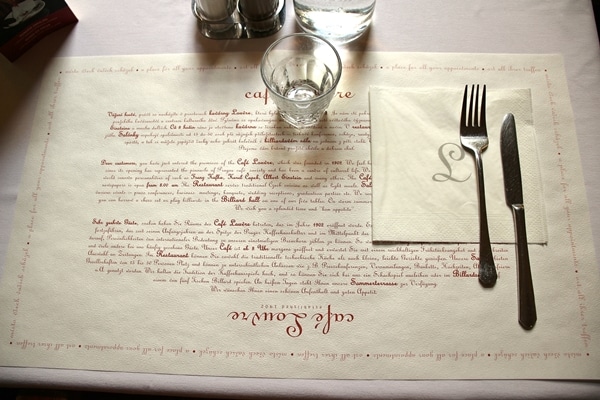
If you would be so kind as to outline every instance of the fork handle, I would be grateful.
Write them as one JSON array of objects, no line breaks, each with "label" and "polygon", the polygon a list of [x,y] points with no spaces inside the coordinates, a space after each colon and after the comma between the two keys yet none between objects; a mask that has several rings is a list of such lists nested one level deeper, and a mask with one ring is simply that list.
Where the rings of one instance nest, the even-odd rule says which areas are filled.
[{"label": "fork handle", "polygon": [[514,219],[515,225],[516,248],[517,254],[517,274],[518,294],[519,312],[518,317],[520,325],[527,330],[532,329],[536,323],[537,317],[534,292],[532,280],[526,233],[525,214],[525,210],[523,204],[513,204],[511,207]]},{"label": "fork handle", "polygon": [[485,190],[483,170],[483,163],[481,153],[476,150],[475,155],[476,166],[478,181],[478,193],[480,232],[480,249],[478,277],[481,284],[485,287],[491,287],[495,285],[497,278],[497,272],[495,266],[491,247],[487,217],[487,212],[485,196]]}]

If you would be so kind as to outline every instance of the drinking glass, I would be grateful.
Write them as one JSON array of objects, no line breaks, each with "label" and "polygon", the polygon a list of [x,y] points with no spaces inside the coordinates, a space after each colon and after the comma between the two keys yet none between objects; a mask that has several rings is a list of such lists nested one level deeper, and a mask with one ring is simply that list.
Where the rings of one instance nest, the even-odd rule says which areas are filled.
[{"label": "drinking glass", "polygon": [[341,77],[342,67],[341,59],[335,47],[325,40],[315,35],[303,33],[290,35],[282,38],[273,43],[266,51],[261,62],[261,76],[282,118],[294,127],[301,128],[316,125],[328,107],[335,93],[337,85]]},{"label": "drinking glass", "polygon": [[364,33],[370,24],[374,13],[376,0],[293,0],[294,8],[297,20],[301,28],[306,32],[318,35],[336,44],[341,44],[349,42],[357,38]]}]

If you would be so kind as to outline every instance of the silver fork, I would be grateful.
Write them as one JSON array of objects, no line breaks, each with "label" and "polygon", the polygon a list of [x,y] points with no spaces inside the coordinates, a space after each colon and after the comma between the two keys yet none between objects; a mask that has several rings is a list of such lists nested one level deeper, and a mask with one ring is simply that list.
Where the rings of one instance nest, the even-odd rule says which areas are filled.
[{"label": "silver fork", "polygon": [[[462,146],[473,153],[476,165],[477,175],[479,210],[480,234],[479,264],[478,275],[480,283],[485,287],[493,287],[497,279],[497,274],[492,253],[487,220],[482,156],[482,152],[487,148],[489,142],[488,140],[486,124],[486,86],[483,85],[481,100],[481,109],[479,109],[479,86],[472,85],[470,98],[468,101],[468,84],[465,88],[462,106],[460,126],[460,138]],[[469,103],[467,111],[467,102]]]}]

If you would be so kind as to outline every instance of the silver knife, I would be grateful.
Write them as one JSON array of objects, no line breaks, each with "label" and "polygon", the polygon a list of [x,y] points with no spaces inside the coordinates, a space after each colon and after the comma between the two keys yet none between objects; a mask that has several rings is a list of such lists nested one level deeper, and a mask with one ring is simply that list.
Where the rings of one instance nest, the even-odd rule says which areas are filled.
[{"label": "silver knife", "polygon": [[504,118],[501,130],[500,144],[505,188],[506,202],[512,211],[515,228],[517,263],[517,276],[519,311],[518,319],[521,326],[527,330],[532,329],[536,323],[537,317],[529,257],[526,233],[525,213],[518,148],[516,128],[514,117],[510,112]]}]

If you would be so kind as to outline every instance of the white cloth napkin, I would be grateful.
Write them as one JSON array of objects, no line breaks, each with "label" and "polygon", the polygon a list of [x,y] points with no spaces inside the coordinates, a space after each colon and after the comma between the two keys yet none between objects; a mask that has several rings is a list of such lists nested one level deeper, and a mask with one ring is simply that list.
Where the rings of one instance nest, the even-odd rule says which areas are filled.
[{"label": "white cloth napkin", "polygon": [[[472,154],[464,151],[460,144],[459,123],[464,88],[399,88],[370,86],[370,97],[373,194],[372,211],[373,241],[475,243],[479,241],[479,215],[475,163]],[[536,146],[531,103],[530,89],[496,89],[487,87],[487,122],[489,147],[483,154],[483,162],[488,218],[491,241],[497,243],[514,243],[514,228],[511,210],[506,206],[500,150],[500,129],[504,115],[509,112],[515,115],[526,213],[528,242],[541,244],[548,242],[543,199],[543,190]]]}]

